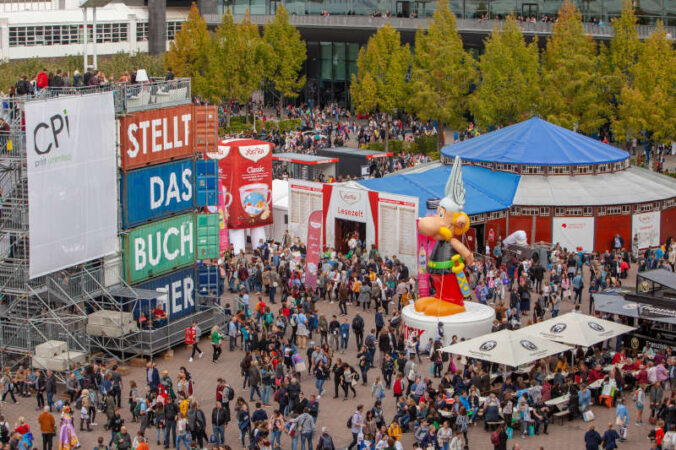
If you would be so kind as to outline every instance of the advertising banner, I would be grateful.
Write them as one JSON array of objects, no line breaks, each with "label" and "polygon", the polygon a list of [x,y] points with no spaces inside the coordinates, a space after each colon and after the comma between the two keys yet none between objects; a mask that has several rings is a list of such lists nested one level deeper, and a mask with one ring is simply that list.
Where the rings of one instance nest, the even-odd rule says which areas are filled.
[{"label": "advertising banner", "polygon": [[120,186],[122,201],[122,228],[129,228],[192,209],[194,205],[193,180],[194,167],[192,158],[177,161],[122,173]]},{"label": "advertising banner", "polygon": [[155,307],[161,306],[163,310],[167,313],[169,320],[174,320],[189,314],[195,311],[195,272],[193,268],[187,268],[147,281],[135,287],[143,289],[153,290],[157,291],[159,295],[156,300]]},{"label": "advertising banner", "polygon": [[632,215],[632,243],[635,236],[638,236],[638,248],[643,249],[653,247],[658,247],[660,244],[660,211],[655,212],[649,212]]},{"label": "advertising banner", "polygon": [[321,249],[322,227],[322,210],[318,210],[311,213],[308,222],[307,244],[306,265],[305,285],[314,290],[317,286],[317,273]]},{"label": "advertising banner", "polygon": [[430,295],[430,279],[429,274],[426,269],[427,269],[428,258],[432,251],[436,241],[433,239],[418,232],[417,234],[418,252],[417,252],[418,290],[419,297],[426,297]]},{"label": "advertising banner", "polygon": [[580,248],[588,253],[594,250],[594,234],[595,225],[593,217],[554,217],[552,221],[552,227],[553,231],[552,235],[553,243],[557,243],[571,251]]},{"label": "advertising banner", "polygon": [[152,277],[164,274],[193,263],[195,258],[195,247],[194,224],[195,218],[193,214],[186,214],[146,225],[130,230],[125,239],[125,247],[124,252],[126,281],[130,284],[138,283]]},{"label": "advertising banner", "polygon": [[[229,247],[229,243],[227,223],[227,217],[228,211],[227,209],[230,205],[230,203],[226,203],[227,194],[221,186],[219,186],[218,208],[219,236],[219,256],[223,256]],[[229,201],[231,202],[233,196],[229,194]]]},{"label": "advertising banner", "polygon": [[244,229],[264,226],[272,223],[272,148],[270,142],[242,139],[219,140],[217,151],[207,153],[207,158],[219,160],[219,177],[225,202],[227,206],[227,227],[231,229]]},{"label": "advertising banner", "polygon": [[117,191],[115,143],[115,119],[113,93],[66,97],[37,101],[25,102],[25,114],[30,240],[30,256],[29,277],[34,278],[116,252],[118,248]]},{"label": "advertising banner", "polygon": [[119,133],[122,170],[128,170],[162,162],[188,157],[193,154],[193,108],[191,104],[148,110],[132,114],[119,119]]}]

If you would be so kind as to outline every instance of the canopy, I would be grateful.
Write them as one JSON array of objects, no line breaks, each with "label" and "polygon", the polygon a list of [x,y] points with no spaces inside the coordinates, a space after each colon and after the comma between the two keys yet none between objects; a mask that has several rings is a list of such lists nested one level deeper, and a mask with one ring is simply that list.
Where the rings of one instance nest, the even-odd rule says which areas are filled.
[{"label": "canopy", "polygon": [[510,330],[505,329],[500,331],[441,348],[442,351],[513,367],[529,363],[556,354],[562,353],[570,349],[569,347],[540,337],[528,335]]},{"label": "canopy", "polygon": [[604,312],[610,314],[618,315],[663,323],[676,324],[676,311],[662,308],[652,305],[627,301],[623,296],[616,293],[604,293],[600,293],[594,294],[594,307],[596,311]]},{"label": "canopy", "polygon": [[579,346],[588,347],[595,344],[634,330],[634,328],[621,324],[597,318],[591,316],[572,312],[558,317],[549,319],[539,323],[528,326],[518,331],[518,332],[528,336],[535,336],[553,341]]},{"label": "canopy", "polygon": [[449,159],[459,155],[463,160],[515,164],[546,165],[571,165],[608,163],[626,160],[630,155],[625,151],[537,118],[532,119],[442,148],[441,153]]},{"label": "canopy", "polygon": [[[520,176],[516,174],[504,172],[495,172],[485,168],[473,166],[463,166],[462,171],[463,184],[466,190],[466,201],[464,211],[469,215],[495,211],[504,210],[510,207],[519,182]],[[435,212],[426,209],[427,200],[431,198],[443,198],[445,186],[449,178],[452,166],[445,165],[422,172],[401,174],[384,177],[357,181],[363,186],[371,190],[403,195],[415,196],[419,197],[420,216]]]},{"label": "canopy", "polygon": [[644,168],[632,167],[613,173],[604,173],[595,175],[571,176],[567,175],[547,176],[525,176],[521,178],[518,188],[514,197],[514,204],[525,206],[566,206],[611,205],[657,201],[672,197],[676,191],[676,179],[656,173]]}]

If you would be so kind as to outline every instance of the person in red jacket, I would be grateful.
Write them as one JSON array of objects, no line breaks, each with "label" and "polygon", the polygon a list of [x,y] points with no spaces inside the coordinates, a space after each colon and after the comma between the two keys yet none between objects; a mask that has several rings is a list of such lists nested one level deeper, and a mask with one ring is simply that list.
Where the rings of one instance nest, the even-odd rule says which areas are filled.
[{"label": "person in red jacket", "polygon": [[46,68],[42,68],[44,69],[42,71],[38,73],[37,78],[36,84],[38,89],[42,89],[47,87],[48,85],[48,73]]}]

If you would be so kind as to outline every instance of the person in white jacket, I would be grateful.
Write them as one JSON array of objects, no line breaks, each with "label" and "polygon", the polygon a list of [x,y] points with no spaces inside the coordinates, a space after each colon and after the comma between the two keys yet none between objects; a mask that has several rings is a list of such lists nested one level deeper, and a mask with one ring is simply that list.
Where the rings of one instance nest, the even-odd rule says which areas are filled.
[{"label": "person in white jacket", "polygon": [[457,431],[455,436],[453,438],[450,443],[449,450],[463,450],[464,446],[464,444],[463,435],[461,431]]}]

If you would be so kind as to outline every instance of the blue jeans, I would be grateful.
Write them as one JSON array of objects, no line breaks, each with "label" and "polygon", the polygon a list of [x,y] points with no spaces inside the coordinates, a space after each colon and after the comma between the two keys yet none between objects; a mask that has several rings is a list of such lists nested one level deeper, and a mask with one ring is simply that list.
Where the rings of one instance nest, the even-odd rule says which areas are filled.
[{"label": "blue jeans", "polygon": [[180,450],[180,445],[182,441],[186,448],[186,450],[190,450],[190,446],[187,438],[188,434],[187,433],[182,435],[178,435],[176,441],[176,450]]},{"label": "blue jeans", "polygon": [[277,442],[277,446],[281,447],[281,431],[272,431],[271,436],[271,444],[274,449],[275,447],[275,442]]},{"label": "blue jeans", "polygon": [[271,303],[275,303],[276,287],[272,287],[272,285],[269,289],[269,302]]},{"label": "blue jeans", "polygon": [[253,401],[253,396],[255,391],[258,394],[259,398],[259,400],[262,400],[261,392],[259,386],[257,385],[254,385],[250,386],[250,401]]},{"label": "blue jeans", "polygon": [[301,450],[305,450],[305,443],[307,440],[308,446],[308,450],[313,450],[312,444],[312,440],[313,434],[312,432],[308,433],[302,433],[301,436]]},{"label": "blue jeans", "polygon": [[292,438],[292,443],[291,448],[292,450],[296,450],[298,449],[298,445],[300,434],[301,433],[296,433]]},{"label": "blue jeans", "polygon": [[347,349],[348,345],[348,343],[349,337],[345,337],[341,336],[341,343],[340,345],[341,349]]},{"label": "blue jeans", "polygon": [[52,411],[53,401],[53,393],[51,392],[47,392],[47,404],[49,407],[50,411]]},{"label": "blue jeans", "polygon": [[[164,443],[165,447],[169,446],[171,442],[176,442],[176,420],[167,420],[165,429],[164,434]],[[173,432],[173,440],[172,438],[172,434]]]},{"label": "blue jeans", "polygon": [[221,426],[214,425],[213,428],[213,432],[215,436],[215,444],[217,445],[221,445],[225,444],[224,436],[225,426],[221,425]]},{"label": "blue jeans", "polygon": [[552,310],[552,318],[554,318],[558,316],[559,312],[559,310]]},{"label": "blue jeans", "polygon": [[325,381],[326,380],[320,379],[316,379],[315,384],[318,390],[318,395],[321,396],[323,392],[323,385]]},{"label": "blue jeans", "polygon": [[266,405],[271,403],[269,402],[272,389],[272,385],[263,385],[262,390],[262,394],[261,403],[266,404]]}]

